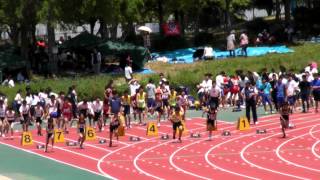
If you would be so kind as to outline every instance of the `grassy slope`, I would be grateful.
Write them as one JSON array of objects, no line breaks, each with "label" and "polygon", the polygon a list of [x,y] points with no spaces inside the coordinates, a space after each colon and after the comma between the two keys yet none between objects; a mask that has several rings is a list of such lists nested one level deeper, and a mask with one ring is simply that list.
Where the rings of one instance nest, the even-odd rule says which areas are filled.
[{"label": "grassy slope", "polygon": [[[161,72],[165,73],[169,80],[174,85],[184,85],[193,88],[196,84],[200,82],[204,74],[208,72],[215,74],[223,70],[229,74],[234,74],[235,70],[239,69],[255,71],[259,71],[263,68],[278,70],[280,65],[284,66],[288,69],[292,69],[297,72],[304,68],[311,60],[320,63],[320,44],[305,44],[298,46],[292,47],[295,51],[295,53],[285,54],[272,54],[260,57],[238,58],[215,61],[198,62],[193,64],[169,64],[157,62],[155,63],[148,63],[146,66],[157,72]],[[97,77],[95,76],[76,78],[61,78],[56,80],[50,79],[35,79],[31,84],[32,89],[38,90],[41,88],[51,87],[55,92],[63,91],[67,91],[68,87],[74,84],[77,86],[78,93],[80,98],[87,97],[92,98],[98,96],[103,96],[104,87],[110,79],[114,79],[116,88],[122,91],[127,87],[123,78],[121,77],[106,75],[102,75]],[[13,97],[18,89],[24,89],[25,85],[18,85],[17,87],[10,89],[1,87],[0,91],[8,95],[10,101]],[[158,79],[157,73],[152,75],[135,75],[135,78],[140,79],[145,85],[149,77],[154,79],[157,83]]]}]

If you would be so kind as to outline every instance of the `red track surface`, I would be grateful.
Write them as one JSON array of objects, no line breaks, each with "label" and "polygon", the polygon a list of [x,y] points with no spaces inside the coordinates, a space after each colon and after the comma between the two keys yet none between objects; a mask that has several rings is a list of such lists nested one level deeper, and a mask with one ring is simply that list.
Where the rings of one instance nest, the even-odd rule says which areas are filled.
[{"label": "red track surface", "polygon": [[[117,179],[132,179],[133,175],[137,179],[249,179],[320,179],[320,115],[312,112],[307,114],[293,114],[290,119],[297,127],[287,131],[287,138],[281,138],[280,126],[278,114],[260,118],[260,123],[247,131],[237,131],[234,124],[221,121],[218,125],[219,131],[214,132],[215,136],[212,141],[207,141],[207,133],[205,129],[204,119],[198,118],[187,121],[187,127],[190,132],[201,132],[203,137],[198,139],[185,136],[182,143],[174,143],[170,140],[162,140],[158,137],[145,137],[145,128],[135,127],[127,131],[126,137],[121,137],[119,142],[115,142],[115,147],[110,148],[105,144],[100,144],[96,141],[86,141],[84,150],[77,147],[68,147],[61,143],[55,145],[54,152],[46,153],[35,148],[35,144],[41,144],[45,141],[44,137],[37,137],[33,131],[34,145],[24,147],[20,146],[20,138],[17,137],[13,140],[1,140],[0,143],[61,162],[100,175]],[[171,124],[164,122],[158,132],[171,134]],[[77,132],[73,129],[70,134],[65,136],[66,140],[77,140]],[[130,142],[128,137],[132,135],[143,137],[140,142]],[[267,129],[267,134],[259,135],[255,133],[258,128]],[[232,135],[228,137],[220,136],[223,130],[230,130]],[[108,132],[97,133],[98,138],[107,137]]]}]

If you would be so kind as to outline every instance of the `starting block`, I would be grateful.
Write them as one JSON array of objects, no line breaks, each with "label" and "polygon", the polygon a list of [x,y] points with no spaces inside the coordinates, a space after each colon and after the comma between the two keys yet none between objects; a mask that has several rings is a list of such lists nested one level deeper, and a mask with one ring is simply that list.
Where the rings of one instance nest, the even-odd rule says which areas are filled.
[{"label": "starting block", "polygon": [[256,130],[256,133],[259,134],[266,134],[267,132],[267,130],[265,129],[260,129]]},{"label": "starting block", "polygon": [[294,129],[296,127],[295,124],[291,123],[289,123],[288,128],[290,129]]},{"label": "starting block", "polygon": [[167,134],[163,135],[161,135],[161,140],[168,140],[169,139],[169,135]]},{"label": "starting block", "polygon": [[135,141],[140,141],[140,137],[135,137],[131,136],[130,139],[130,141],[137,142]]},{"label": "starting block", "polygon": [[202,135],[198,132],[194,133],[191,133],[190,136],[192,138],[200,138],[201,136]]},{"label": "starting block", "polygon": [[35,147],[38,149],[44,149],[45,147],[45,145],[41,144],[39,144]]},{"label": "starting block", "polygon": [[77,146],[79,144],[77,142],[69,141],[67,141],[66,144],[66,146]]},{"label": "starting block", "polygon": [[222,136],[231,136],[231,135],[230,131],[223,131],[222,134]]},{"label": "starting block", "polygon": [[108,141],[104,139],[100,139],[99,142],[99,144],[104,144]]}]

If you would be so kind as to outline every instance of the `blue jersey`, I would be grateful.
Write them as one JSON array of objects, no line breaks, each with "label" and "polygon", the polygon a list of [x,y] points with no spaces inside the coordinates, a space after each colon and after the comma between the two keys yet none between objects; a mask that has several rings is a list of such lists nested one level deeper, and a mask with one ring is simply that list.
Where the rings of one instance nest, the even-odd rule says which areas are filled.
[{"label": "blue jersey", "polygon": [[279,83],[278,81],[277,88],[277,97],[281,97],[279,98],[285,97],[285,85],[283,83]]},{"label": "blue jersey", "polygon": [[[312,87],[316,86],[320,87],[320,79],[319,78],[314,80],[313,80],[311,84]],[[320,88],[316,89],[313,91],[317,92],[320,92]]]}]

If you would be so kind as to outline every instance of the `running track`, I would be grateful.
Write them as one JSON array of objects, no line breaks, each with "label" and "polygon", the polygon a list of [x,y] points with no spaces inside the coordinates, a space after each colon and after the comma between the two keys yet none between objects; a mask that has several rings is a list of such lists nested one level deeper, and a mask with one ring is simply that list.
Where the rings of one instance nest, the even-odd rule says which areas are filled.
[{"label": "running track", "polygon": [[[145,127],[135,127],[127,131],[126,137],[121,137],[119,142],[115,142],[112,148],[107,147],[108,143],[99,145],[98,141],[86,141],[84,150],[77,147],[68,147],[61,143],[56,145],[53,152],[45,153],[41,150],[36,149],[36,144],[42,144],[46,141],[44,137],[39,137],[33,132],[34,145],[22,147],[17,132],[14,140],[0,139],[1,144],[31,153],[93,173],[113,179],[131,179],[134,175],[138,180],[147,179],[201,179],[205,180],[214,179],[250,179],[254,180],[261,179],[298,179],[302,180],[311,179],[320,179],[320,115],[313,112],[306,114],[295,113],[289,118],[297,127],[287,131],[287,138],[281,138],[280,126],[278,114],[260,118],[260,123],[247,131],[235,131],[235,124],[222,121],[218,122],[218,131],[214,132],[214,137],[212,141],[208,141],[205,129],[205,119],[197,118],[187,121],[188,132],[198,132],[202,134],[201,138],[190,138],[189,135],[185,135],[182,143],[175,143],[171,140],[162,140],[158,137],[146,137]],[[167,133],[171,136],[171,125],[163,122],[158,134]],[[65,136],[66,140],[77,141],[76,129],[72,129],[71,133]],[[129,136],[141,136],[141,141],[135,142],[129,142]],[[227,137],[221,136],[222,130],[228,130],[233,134]],[[107,137],[108,132],[104,131],[101,133],[97,133],[98,139]],[[267,134],[256,134],[256,129],[267,129]]]}]

